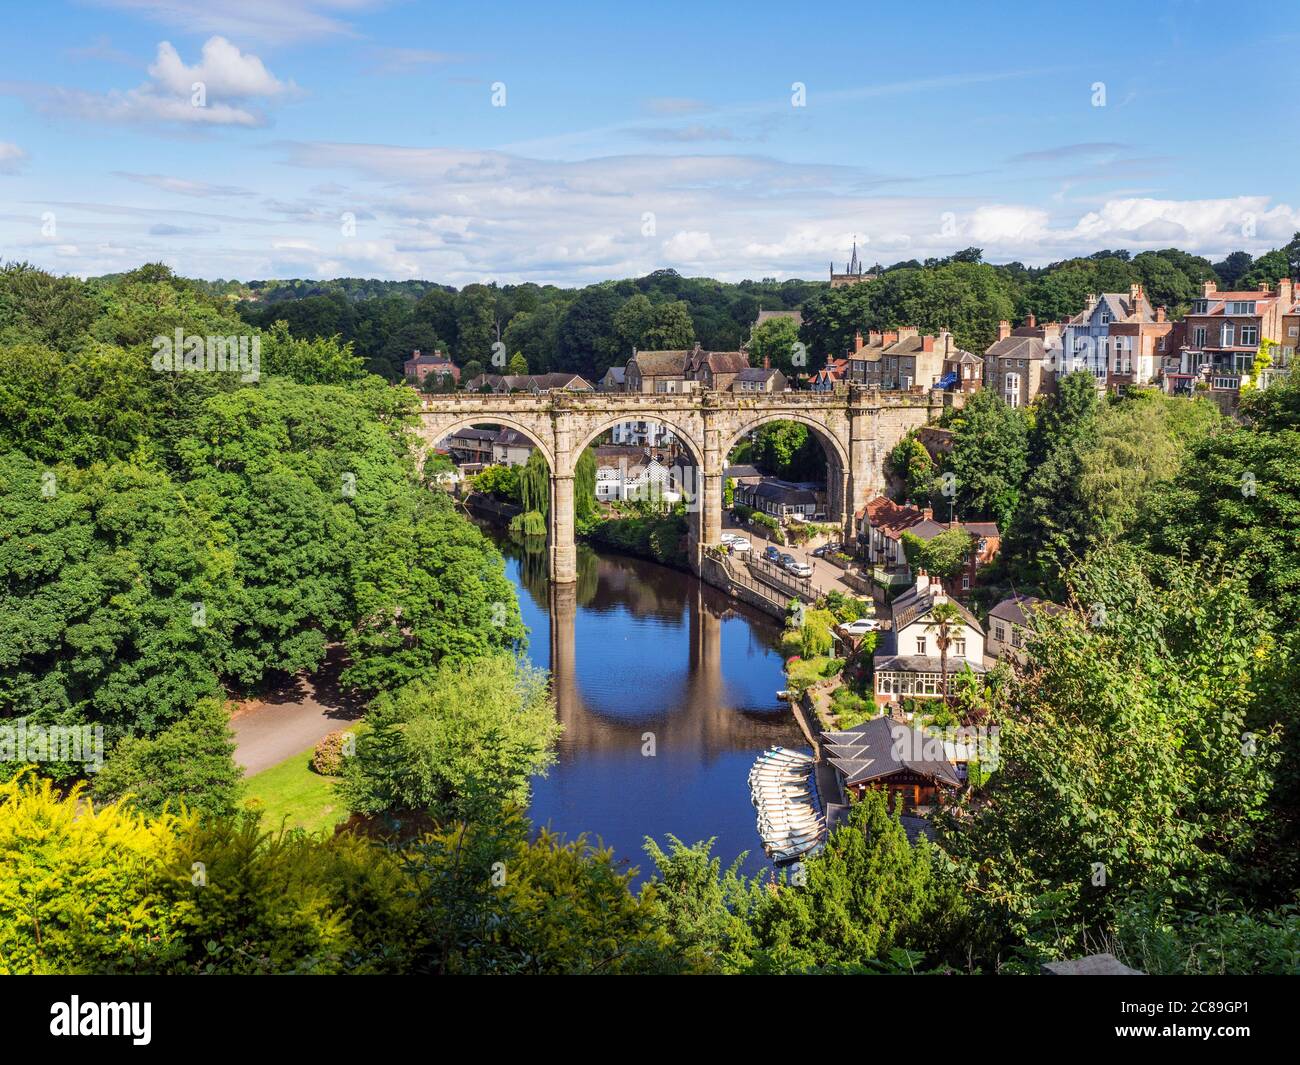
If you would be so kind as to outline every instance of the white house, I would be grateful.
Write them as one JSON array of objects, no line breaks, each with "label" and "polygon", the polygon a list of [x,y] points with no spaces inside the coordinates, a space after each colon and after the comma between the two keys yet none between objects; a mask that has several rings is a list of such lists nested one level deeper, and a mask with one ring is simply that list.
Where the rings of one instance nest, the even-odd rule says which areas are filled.
[{"label": "white house", "polygon": [[596,497],[599,502],[610,502],[643,499],[659,499],[669,503],[677,502],[682,497],[675,489],[671,471],[640,449],[629,447],[601,447],[596,449]]},{"label": "white house", "polygon": [[648,420],[635,420],[616,424],[611,431],[611,440],[614,445],[656,448],[666,446],[672,441],[672,435],[662,423]]},{"label": "white house", "polygon": [[499,431],[492,443],[493,462],[500,465],[517,466],[526,464],[534,448],[532,441],[514,429],[506,428]]},{"label": "white house", "polygon": [[934,608],[941,603],[954,603],[961,618],[948,628],[947,666],[950,691],[954,676],[968,667],[977,674],[984,674],[985,633],[975,616],[957,601],[950,598],[924,571],[919,571],[913,588],[895,599],[891,607],[892,628],[880,634],[873,658],[876,702],[881,706],[908,697],[938,698],[943,696],[941,651],[938,645],[939,631],[933,617]]}]

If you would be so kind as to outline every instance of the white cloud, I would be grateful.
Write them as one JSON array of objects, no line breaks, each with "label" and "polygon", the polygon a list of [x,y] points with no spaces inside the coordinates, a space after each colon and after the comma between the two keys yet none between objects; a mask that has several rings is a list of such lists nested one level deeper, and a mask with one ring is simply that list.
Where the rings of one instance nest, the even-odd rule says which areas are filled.
[{"label": "white cloud", "polygon": [[136,88],[99,93],[50,85],[6,85],[3,91],[26,98],[42,112],[95,122],[203,126],[259,127],[268,124],[266,113],[248,101],[269,101],[298,91],[293,82],[282,82],[271,74],[257,56],[243,52],[222,37],[212,37],[203,45],[200,63],[187,67],[169,41],[161,42],[149,71],[152,80]]},{"label": "white cloud", "polygon": [[359,14],[381,6],[380,0],[99,0],[103,5],[137,13],[190,33],[227,33],[241,38],[277,42],[290,42],[313,38],[354,35],[354,30],[341,16]]},{"label": "white cloud", "polygon": [[158,89],[184,97],[190,96],[194,83],[202,83],[210,95],[237,99],[277,97],[292,88],[273,76],[257,56],[243,53],[223,37],[215,36],[203,43],[200,62],[192,66],[186,65],[169,41],[159,42],[155,62],[147,69]]},{"label": "white cloud", "polygon": [[28,159],[28,153],[15,143],[0,141],[0,174],[14,174],[19,172],[25,165]]}]

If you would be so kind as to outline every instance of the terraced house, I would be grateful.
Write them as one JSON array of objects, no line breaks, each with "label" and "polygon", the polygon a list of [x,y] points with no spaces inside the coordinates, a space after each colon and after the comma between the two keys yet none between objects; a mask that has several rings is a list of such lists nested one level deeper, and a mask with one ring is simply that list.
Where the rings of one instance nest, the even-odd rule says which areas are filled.
[{"label": "terraced house", "polygon": [[1083,310],[1064,324],[1061,335],[1063,363],[1062,371],[1087,370],[1093,374],[1099,391],[1116,391],[1127,385],[1147,385],[1156,380],[1160,367],[1161,341],[1173,328],[1164,307],[1153,308],[1141,284],[1133,284],[1127,293],[1105,293],[1090,295]]},{"label": "terraced house", "polygon": [[998,338],[984,353],[984,388],[995,390],[1011,407],[1026,406],[1043,393],[1054,391],[1057,372],[1061,359],[1061,336],[1059,323],[1038,324],[1031,314],[1023,326],[1013,329],[1007,320],[1000,321]]},{"label": "terraced house", "polygon": [[847,380],[884,390],[903,390],[938,387],[944,376],[945,362],[956,358],[959,350],[951,334],[921,335],[916,327],[901,327],[896,331],[870,332],[865,343],[860,333],[855,335],[855,346],[849,357]]},{"label": "terraced house", "polygon": [[1288,372],[1297,338],[1287,336],[1288,330],[1300,320],[1296,315],[1296,295],[1293,282],[1285,278],[1273,286],[1264,284],[1254,291],[1219,291],[1213,281],[1204,282],[1200,298],[1195,301],[1185,320],[1185,340],[1178,356],[1178,370],[1166,373],[1166,388],[1170,391],[1185,390],[1186,381],[1233,401],[1240,391],[1242,379],[1251,373],[1262,339],[1269,339],[1278,344],[1277,358],[1266,379]]}]

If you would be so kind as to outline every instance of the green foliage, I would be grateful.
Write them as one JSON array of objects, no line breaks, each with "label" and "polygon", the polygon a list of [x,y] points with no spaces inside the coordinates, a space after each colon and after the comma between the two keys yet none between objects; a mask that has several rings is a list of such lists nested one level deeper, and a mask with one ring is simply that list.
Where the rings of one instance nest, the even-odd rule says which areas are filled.
[{"label": "green foliage", "polygon": [[817,367],[810,366],[811,360],[806,352],[802,353],[803,364],[796,363],[795,358],[802,350],[799,335],[799,327],[791,317],[771,318],[754,328],[749,343],[750,362],[757,366],[768,365],[779,370],[793,382],[797,376],[816,372]]},{"label": "green foliage", "polygon": [[1093,555],[1070,574],[1074,596],[1087,613],[1040,617],[1041,637],[1028,645],[1032,668],[1012,683],[997,723],[1001,726],[997,771],[968,807],[949,821],[943,844],[970,873],[988,925],[1035,950],[1059,956],[1107,939],[1122,909],[1150,892],[1183,907],[1232,882],[1260,832],[1277,757],[1276,727],[1261,720],[1259,703],[1276,649],[1263,617],[1239,580],[1196,564],[1147,559],[1129,550]]},{"label": "green foliage", "polygon": [[368,730],[357,738],[355,756],[347,761],[339,791],[353,810],[368,814],[413,810],[430,812],[436,817],[471,818],[506,801],[526,805],[530,777],[544,771],[554,760],[553,748],[560,731],[544,675],[507,654],[476,658],[468,669],[464,663],[446,663],[429,676],[417,678],[399,690],[376,699],[367,717]]},{"label": "green foliage", "polygon": [[509,525],[511,532],[531,537],[545,537],[547,533],[547,525],[545,517],[536,511],[527,511],[512,518]]},{"label": "green foliage", "polygon": [[[550,499],[550,474],[549,467],[544,456],[539,449],[534,448],[530,453],[526,462],[519,473],[519,501],[526,512],[536,512],[544,518],[549,513]],[[594,492],[594,467],[592,472]]]},{"label": "green foliage", "polygon": [[474,491],[490,495],[503,502],[518,505],[522,504],[521,467],[502,465],[490,465],[473,477],[471,483]]},{"label": "green foliage", "polygon": [[804,620],[801,636],[801,654],[806,658],[825,656],[831,652],[834,644],[832,629],[836,622],[834,614],[827,610],[810,609],[804,612]]},{"label": "green foliage", "polygon": [[954,414],[949,426],[953,431],[953,448],[945,463],[945,469],[954,475],[957,494],[955,503],[958,511],[969,519],[994,520],[1004,532],[1009,528],[1019,503],[1021,490],[1029,469],[1028,424],[1021,410],[1008,407],[994,390],[981,390],[971,395],[963,408]]},{"label": "green foliage", "polygon": [[243,770],[234,760],[235,745],[227,711],[218,699],[202,699],[193,711],[150,739],[127,736],[118,742],[94,778],[92,790],[97,803],[112,802],[128,797],[134,805],[153,814],[180,804],[211,815],[228,816],[235,811],[243,785]]},{"label": "green foliage", "polygon": [[973,550],[975,542],[969,533],[960,528],[951,528],[926,540],[904,530],[901,540],[908,563],[913,570],[924,569],[932,576],[944,580],[950,580],[965,568]]},{"label": "green foliage", "polygon": [[589,528],[588,539],[594,544],[679,568],[685,568],[688,562],[687,547],[690,531],[684,508],[679,505],[666,512],[656,512],[649,503],[641,507],[633,507],[622,516],[597,522]]},{"label": "green foliage", "polygon": [[916,438],[914,432],[908,432],[890,452],[886,460],[886,471],[903,482],[906,500],[922,505],[928,504],[935,490],[935,465],[927,450]]},{"label": "green foliage", "polygon": [[1152,975],[1294,975],[1300,967],[1300,913],[1294,905],[1256,913],[1226,902],[1210,912],[1177,912],[1157,899],[1145,899],[1120,913],[1116,936],[1121,952],[1130,965]]},{"label": "green foliage", "polygon": [[760,426],[753,435],[752,461],[763,473],[793,481],[825,480],[826,455],[820,443],[807,427],[799,422],[776,420]]}]

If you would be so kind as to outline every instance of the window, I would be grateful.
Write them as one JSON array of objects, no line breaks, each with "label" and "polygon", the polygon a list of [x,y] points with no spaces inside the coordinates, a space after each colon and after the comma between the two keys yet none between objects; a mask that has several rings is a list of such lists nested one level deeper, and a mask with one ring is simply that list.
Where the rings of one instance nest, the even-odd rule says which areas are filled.
[{"label": "window", "polygon": [[1241,329],[1241,339],[1240,341],[1242,345],[1257,345],[1259,341],[1259,336],[1258,327],[1253,325],[1243,325]]},{"label": "window", "polygon": [[952,642],[952,652],[955,656],[964,658],[966,655],[966,640],[963,638],[955,638]]},{"label": "window", "polygon": [[1014,373],[1005,374],[1004,388],[1007,404],[1012,407],[1018,407],[1020,404],[1020,378],[1018,374]]},{"label": "window", "polygon": [[1233,358],[1233,369],[1239,373],[1244,373],[1249,372],[1253,365],[1254,356],[1249,354],[1235,354]]},{"label": "window", "polygon": [[1204,314],[1208,313],[1208,300],[1199,300],[1193,302],[1192,311],[1193,314]]},{"label": "window", "polygon": [[916,639],[917,655],[926,655],[926,649],[927,641],[926,637],[918,636]]},{"label": "window", "polygon": [[963,576],[962,581],[962,586],[963,590],[970,590],[970,576]]},{"label": "window", "polygon": [[1216,377],[1212,379],[1212,388],[1220,390],[1238,390],[1238,378]]},{"label": "window", "polygon": [[1288,337],[1295,337],[1300,336],[1300,325],[1290,325],[1288,328]]},{"label": "window", "polygon": [[993,631],[994,639],[999,642],[1006,642],[1006,632],[1005,625],[1000,621],[995,621],[993,625]]},{"label": "window", "polygon": [[1100,318],[1101,324],[1108,325],[1112,320],[1111,316],[1108,311],[1102,311]]},{"label": "window", "polygon": [[1024,643],[1023,636],[1023,630],[1019,627],[1013,625],[1012,629],[1011,644],[1013,648],[1022,648]]},{"label": "window", "polygon": [[1193,345],[1198,348],[1205,346],[1207,333],[1205,326],[1198,326],[1193,329]]},{"label": "window", "polygon": [[1228,303],[1226,313],[1233,315],[1252,316],[1256,313],[1256,303],[1253,301],[1233,301]]},{"label": "window", "polygon": [[1220,346],[1225,347],[1233,346],[1235,341],[1235,325],[1232,323],[1225,323],[1221,329]]}]

